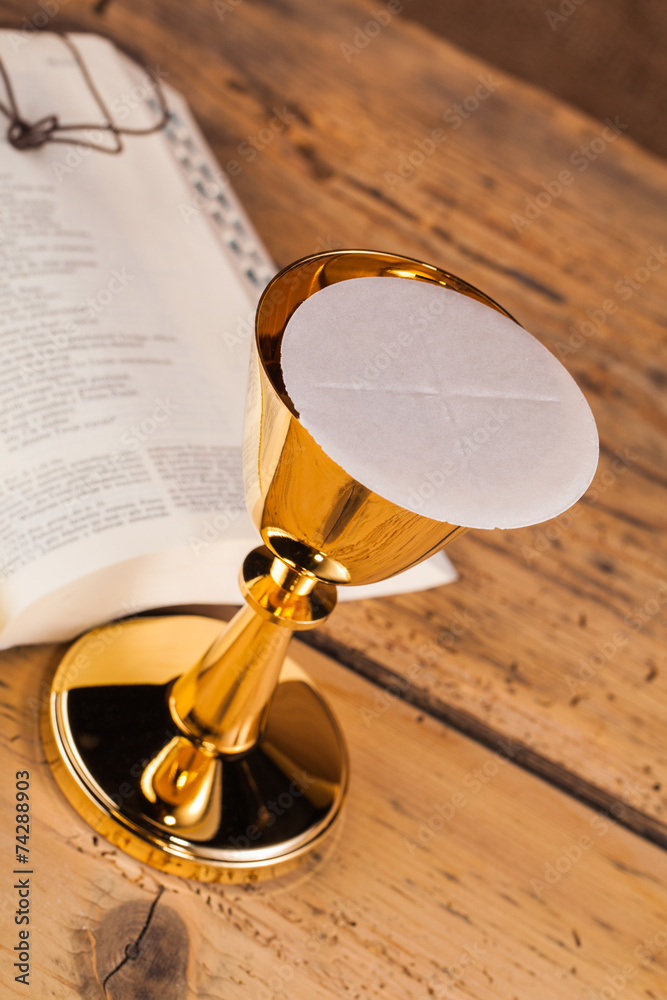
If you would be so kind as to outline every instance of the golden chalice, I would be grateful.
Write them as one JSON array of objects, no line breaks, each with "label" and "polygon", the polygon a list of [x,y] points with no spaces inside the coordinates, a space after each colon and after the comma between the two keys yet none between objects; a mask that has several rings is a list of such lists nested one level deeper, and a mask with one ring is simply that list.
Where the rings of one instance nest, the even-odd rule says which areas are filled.
[{"label": "golden chalice", "polygon": [[[348,781],[348,761],[344,738],[326,700],[306,674],[285,656],[292,632],[318,626],[335,608],[337,586],[382,580],[425,559],[467,529],[404,509],[365,487],[328,456],[301,423],[284,385],[279,355],[286,324],[300,304],[324,287],[359,276],[399,277],[454,290],[509,315],[480,291],[439,269],[400,256],[362,251],[324,253],[292,264],[273,279],[258,305],[248,397],[243,458],[247,506],[264,543],[247,556],[240,576],[246,604],[220,633],[220,622],[202,617],[143,618],[95,630],[72,645],[57,670],[42,727],[48,758],[58,783],[77,811],[101,834],[128,853],[163,870],[205,881],[252,880],[277,874],[318,848],[341,814]],[[114,641],[104,641],[111,627]]]}]

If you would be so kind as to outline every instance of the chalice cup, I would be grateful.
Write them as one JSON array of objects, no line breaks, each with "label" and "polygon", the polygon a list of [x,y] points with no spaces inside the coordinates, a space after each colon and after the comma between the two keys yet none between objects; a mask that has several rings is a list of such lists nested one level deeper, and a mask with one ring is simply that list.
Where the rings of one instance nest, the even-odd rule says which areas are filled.
[{"label": "chalice cup", "polygon": [[390,277],[430,283],[471,297],[508,316],[505,310],[471,285],[435,267],[395,255],[364,251],[339,251],[315,255],[292,264],[274,277],[258,305],[248,387],[243,456],[246,503],[263,543],[245,558],[239,580],[246,604],[220,632],[220,621],[192,616],[135,619],[94,630],[73,644],[57,669],[43,720],[43,737],[54,776],[71,804],[100,834],[129,854],[162,870],[207,882],[250,881],[277,875],[319,849],[341,815],[348,783],[348,757],[342,732],[320,689],[286,654],[292,633],[319,626],[335,608],[337,587],[383,580],[422,561],[464,532],[467,528],[425,517],[386,499],[355,479],[327,455],[301,423],[283,380],[280,345],[290,316],[306,299],[333,283],[360,277]]}]

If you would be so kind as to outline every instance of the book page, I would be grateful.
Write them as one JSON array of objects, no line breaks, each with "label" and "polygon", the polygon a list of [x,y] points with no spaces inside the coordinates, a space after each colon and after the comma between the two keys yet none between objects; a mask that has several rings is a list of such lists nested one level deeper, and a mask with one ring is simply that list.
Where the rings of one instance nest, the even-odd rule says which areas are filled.
[{"label": "book page", "polygon": [[[203,141],[181,97],[166,86],[173,117],[166,130],[147,136],[126,136],[119,156],[56,142],[25,152],[14,150],[0,134],[0,252],[4,263],[0,283],[0,645],[68,638],[95,624],[149,608],[186,602],[229,603],[241,600],[236,579],[243,554],[260,541],[243,504],[240,449],[248,362],[256,300],[275,269]],[[0,31],[0,52],[12,80],[22,118],[32,122],[54,112],[62,123],[89,122],[87,130],[65,133],[112,147],[112,137],[95,127],[103,118],[70,51],[58,36]],[[74,35],[75,42],[116,122],[125,127],[142,128],[157,120],[158,105],[148,74],[95,35]],[[341,600],[426,588],[451,581],[456,575],[444,554],[403,575],[362,590],[341,588]]]},{"label": "book page", "polygon": [[[3,618],[55,587],[106,565],[215,533],[217,541],[256,537],[243,502],[240,468],[243,405],[254,296],[238,279],[204,213],[194,208],[193,194],[177,161],[168,153],[165,134],[124,137],[124,151],[116,156],[56,143],[23,153],[3,142],[0,148],[0,196],[3,202],[0,337],[0,451],[3,473],[0,495],[0,575],[9,584]],[[56,35],[35,35],[16,52],[7,31],[0,36],[0,46],[24,119],[31,121],[56,111],[62,121],[95,123],[102,118],[68,49]],[[109,107],[130,109],[126,123],[141,127],[150,115],[111,45],[100,38],[75,38]]]}]

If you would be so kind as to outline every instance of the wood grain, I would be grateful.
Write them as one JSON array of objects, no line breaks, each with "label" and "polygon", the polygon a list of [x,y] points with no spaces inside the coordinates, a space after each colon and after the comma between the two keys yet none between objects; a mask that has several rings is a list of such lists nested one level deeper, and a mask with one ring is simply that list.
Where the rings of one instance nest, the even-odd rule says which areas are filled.
[{"label": "wood grain", "polygon": [[[648,269],[661,256],[667,191],[667,167],[632,143],[632,129],[622,130],[581,173],[569,158],[602,134],[603,125],[468,56],[398,17],[347,60],[343,49],[368,22],[368,8],[353,0],[320,6],[296,0],[218,5],[157,0],[110,3],[102,19],[82,0],[70,0],[49,23],[56,28],[102,29],[133,55],[169,71],[169,81],[185,93],[224,167],[241,166],[232,181],[278,264],[325,246],[362,245],[420,256],[481,286],[563,359],[591,401],[603,442],[599,473],[587,497],[567,518],[521,532],[470,532],[451,552],[461,574],[459,583],[431,593],[343,606],[313,640],[374,681],[374,686],[334,666],[325,672],[352,746],[355,775],[346,827],[332,855],[304,880],[250,892],[207,889],[157,876],[112,850],[77,821],[43,769],[32,705],[52,651],[13,652],[2,657],[4,751],[8,777],[27,762],[36,775],[37,900],[35,996],[100,997],[104,941],[109,961],[138,940],[137,928],[165,885],[152,915],[173,911],[187,929],[189,951],[183,965],[188,997],[343,996],[580,997],[616,989],[628,965],[623,997],[664,997],[667,869],[660,850],[619,827],[619,822],[667,844],[667,672],[665,668],[665,299],[667,268]],[[456,130],[442,115],[475,93],[481,75],[494,89]],[[574,180],[525,226],[526,206],[568,169]],[[17,25],[38,10],[16,0],[1,0],[2,22]],[[577,795],[606,810],[604,833]],[[410,702],[475,737],[476,744],[410,706]],[[145,976],[113,984],[146,997]],[[1,898],[10,931],[14,897],[7,881]],[[416,168],[403,182],[391,178],[410,155]],[[114,912],[126,926],[105,937],[101,929]],[[476,769],[499,770],[473,794]],[[276,109],[286,118],[285,128],[266,136]],[[447,137],[419,159],[436,128]],[[539,898],[532,882],[557,877]],[[243,150],[250,139],[263,147],[252,160]],[[573,862],[581,836],[593,841]],[[136,973],[129,959],[115,976]],[[566,796],[523,768],[572,793]],[[12,944],[4,934],[4,971]]]},{"label": "wood grain", "polygon": [[[667,783],[667,677],[665,671],[665,384],[665,298],[667,275],[662,256],[667,180],[665,164],[633,144],[629,128],[600,148],[603,125],[469,57],[398,16],[360,51],[343,53],[367,22],[367,9],[353,1],[315,7],[299,0],[218,7],[199,2],[183,8],[171,2],[110,5],[103,21],[74,0],[54,19],[58,25],[103,29],[146,63],[168,68],[171,82],[184,91],[266,243],[280,265],[322,246],[363,245],[413,254],[458,273],[493,295],[564,361],[591,401],[603,442],[599,473],[587,497],[571,512],[546,525],[514,532],[470,532],[451,552],[462,575],[459,584],[430,593],[344,607],[311,640],[385,686],[397,679],[403,695],[491,746],[504,736],[519,744],[519,760],[561,786],[605,808],[622,799],[630,825],[663,844],[667,841],[665,790]],[[475,93],[481,76],[493,90],[457,129],[442,115]],[[447,135],[404,182],[388,180],[427,141],[437,127]],[[564,169],[574,178],[545,209],[545,182],[556,192]],[[287,123],[279,132],[264,131],[278,109]],[[581,147],[597,139],[586,169],[580,171]],[[526,205],[529,198],[540,214],[524,226]]]},{"label": "wood grain", "polygon": [[644,146],[663,156],[667,153],[667,134],[661,123],[665,107],[665,63],[663,55],[667,38],[667,20],[660,0],[587,0],[585,4],[570,3],[560,4],[537,4],[530,0],[511,0],[500,5],[491,0],[477,0],[474,7],[463,0],[451,0],[445,6],[429,0],[408,0],[404,7],[405,15],[442,35],[452,43],[498,67],[535,85],[599,118],[619,112],[632,123],[633,137]]},{"label": "wood grain", "polygon": [[[276,10],[238,8],[220,45],[225,69],[245,90],[225,110],[204,100],[199,111],[213,136],[221,116],[233,138],[218,145],[223,163],[237,155],[238,137],[256,133],[267,111],[247,119],[248,102],[263,96],[264,109],[286,102],[297,118],[234,181],[280,264],[328,239],[411,252],[466,277],[496,297],[566,363],[590,399],[602,437],[601,469],[592,490],[569,518],[522,532],[473,533],[451,550],[463,577],[459,585],[433,594],[343,608],[312,640],[384,684],[424,667],[405,694],[489,743],[504,735],[522,744],[522,761],[561,785],[606,807],[620,797],[627,803],[629,823],[665,843],[667,679],[664,674],[665,488],[665,297],[667,269],[645,270],[652,246],[660,249],[667,196],[667,169],[622,134],[580,173],[569,160],[574,151],[600,134],[603,126],[526,86],[494,73],[498,88],[404,183],[393,187],[384,180],[442,123],[442,112],[472,93],[488,68],[412,27],[396,22],[346,64],[339,47],[364,20],[358,7],[341,4],[316,16],[295,3]],[[575,180],[535,220],[518,231],[511,219],[568,167]],[[590,337],[571,332],[588,328],[605,303],[613,311]],[[262,54],[250,64],[248,51]]]},{"label": "wood grain", "polygon": [[[537,996],[558,1000],[602,995],[624,979],[623,1000],[663,999],[667,970],[667,857],[660,849],[619,826],[612,815],[598,814],[514,765],[511,745],[497,755],[401,701],[367,725],[377,688],[305,646],[295,644],[296,657],[324,686],[349,738],[353,778],[343,830],[311,867],[277,881],[251,887],[214,887],[164,876],[133,861],[98,837],[74,814],[52,780],[38,741],[38,691],[59,655],[55,647],[3,654],[2,745],[4,765],[0,808],[3,818],[11,814],[15,771],[29,769],[31,778],[32,960],[29,990],[12,980],[15,893],[7,866],[3,869],[2,997],[52,997],[56,1000],[192,1000],[212,997],[236,1000],[362,998],[421,1000],[425,997],[500,1000]],[[13,832],[3,820],[0,847],[6,863],[13,854]]]}]

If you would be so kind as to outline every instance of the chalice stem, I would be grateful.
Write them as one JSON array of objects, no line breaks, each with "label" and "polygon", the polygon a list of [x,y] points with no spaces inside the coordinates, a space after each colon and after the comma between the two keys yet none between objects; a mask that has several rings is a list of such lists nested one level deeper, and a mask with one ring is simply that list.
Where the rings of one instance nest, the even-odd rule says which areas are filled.
[{"label": "chalice stem", "polygon": [[314,627],[327,618],[336,603],[336,588],[317,580],[312,574],[289,565],[263,546],[249,554],[244,563],[240,583],[247,602],[224,628],[202,657],[175,681],[169,694],[169,707],[172,718],[182,735],[174,738],[144,768],[141,787],[149,801],[189,808],[198,819],[203,807],[194,808],[195,801],[206,806],[204,787],[211,783],[217,757],[233,757],[251,750],[261,740],[272,697],[277,686],[292,632]]},{"label": "chalice stem", "polygon": [[278,680],[291,635],[291,629],[264,617],[247,603],[225,627],[201,660],[176,681],[170,696],[171,713],[181,730],[197,744],[209,750],[227,754],[240,754],[251,748],[260,738],[265,717]]}]

